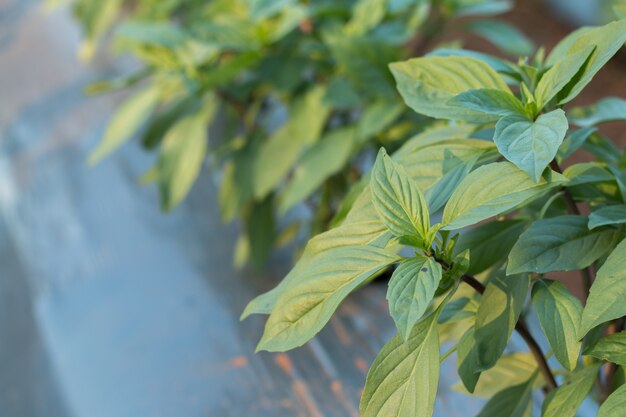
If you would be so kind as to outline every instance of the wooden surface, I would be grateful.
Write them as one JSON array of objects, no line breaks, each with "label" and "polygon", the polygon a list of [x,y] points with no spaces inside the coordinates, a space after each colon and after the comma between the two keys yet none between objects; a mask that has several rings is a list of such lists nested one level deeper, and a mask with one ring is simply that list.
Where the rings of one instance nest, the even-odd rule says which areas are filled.
[{"label": "wooden surface", "polygon": [[[214,180],[205,170],[189,199],[170,215],[159,213],[155,189],[138,187],[136,180],[153,162],[132,144],[95,168],[86,168],[85,157],[96,144],[108,117],[123,96],[113,95],[95,99],[82,96],[81,89],[86,83],[121,71],[106,62],[84,65],[74,59],[79,35],[65,12],[45,13],[35,0],[0,0],[0,416],[145,417],[170,416],[253,417],[357,417],[358,401],[367,370],[377,351],[395,333],[384,298],[385,285],[372,285],[350,296],[319,336],[305,346],[285,354],[252,353],[262,331],[263,318],[254,317],[241,323],[237,319],[249,299],[274,285],[289,266],[285,259],[275,258],[272,269],[262,277],[234,271],[230,262],[238,226],[219,223]],[[450,387],[457,379],[452,358],[444,365],[436,409],[436,416],[474,416],[482,403],[454,393]]]}]

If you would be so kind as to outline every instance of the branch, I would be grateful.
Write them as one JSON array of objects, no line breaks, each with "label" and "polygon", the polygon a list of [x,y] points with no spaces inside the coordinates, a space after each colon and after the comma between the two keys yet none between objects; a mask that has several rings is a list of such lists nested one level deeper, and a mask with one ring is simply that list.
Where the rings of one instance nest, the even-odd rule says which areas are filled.
[{"label": "branch", "polygon": [[[580,271],[584,289],[585,296],[588,296],[595,275],[592,264]],[[567,209],[570,214],[581,215],[581,213],[577,206],[575,201],[570,191],[565,187],[561,187],[560,191],[563,191],[563,194]],[[555,158],[550,164],[550,166],[552,169],[560,174],[564,173]]]},{"label": "branch", "polygon": [[[544,378],[550,389],[554,389],[558,386],[554,376],[542,352],[540,347],[530,332],[524,320],[520,318],[515,327],[515,329],[525,341],[531,353],[534,357]],[[461,279],[477,291],[481,296],[485,291],[485,286],[473,276],[465,274]]]}]

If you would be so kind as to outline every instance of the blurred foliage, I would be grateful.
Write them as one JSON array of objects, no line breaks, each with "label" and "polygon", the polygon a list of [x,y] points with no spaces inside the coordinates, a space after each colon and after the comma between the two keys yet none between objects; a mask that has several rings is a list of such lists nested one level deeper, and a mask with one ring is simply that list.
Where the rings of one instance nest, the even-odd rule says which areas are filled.
[{"label": "blurred foliage", "polygon": [[[235,258],[237,264],[251,263],[261,268],[274,247],[286,244],[295,237],[314,235],[341,221],[364,182],[359,181],[371,164],[373,151],[382,145],[393,151],[413,134],[435,123],[403,106],[387,64],[422,54],[435,47],[453,19],[480,17],[480,23],[466,25],[464,29],[484,37],[509,54],[533,53],[533,44],[508,23],[484,18],[510,10],[512,2],[499,0],[328,0],[308,1],[286,0],[73,0],[72,8],[86,35],[80,55],[89,59],[109,35],[116,52],[132,54],[141,64],[141,69],[123,77],[99,82],[88,87],[91,94],[133,87],[133,93],[114,115],[98,148],[91,154],[90,163],[96,163],[133,137],[138,137],[144,149],[158,153],[154,167],[142,177],[141,183],[158,183],[163,210],[171,210],[187,195],[206,158],[221,176],[219,203],[224,221],[240,217],[243,228]],[[307,210],[292,210],[296,205]]]}]

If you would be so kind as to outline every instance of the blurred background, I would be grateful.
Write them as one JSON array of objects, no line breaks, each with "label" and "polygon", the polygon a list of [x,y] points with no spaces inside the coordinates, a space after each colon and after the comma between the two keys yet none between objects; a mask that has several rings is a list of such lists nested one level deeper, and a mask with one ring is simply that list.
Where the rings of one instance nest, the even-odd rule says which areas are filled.
[{"label": "blurred background", "polygon": [[[0,0],[0,416],[22,417],[283,416],[356,416],[367,369],[377,351],[396,332],[387,311],[384,285],[370,285],[349,297],[322,333],[306,346],[284,354],[253,353],[262,331],[263,319],[255,317],[239,323],[239,317],[249,299],[273,287],[288,271],[293,259],[293,244],[272,254],[262,273],[252,268],[235,269],[232,260],[241,227],[238,222],[223,224],[216,198],[222,175],[203,168],[185,201],[166,215],[159,208],[157,187],[140,187],[136,180],[152,167],[152,159],[133,142],[92,168],[86,165],[87,158],[96,147],[111,116],[129,94],[125,91],[94,97],[84,95],[85,85],[133,71],[138,65],[132,58],[99,53],[90,60],[79,59],[84,34],[67,5],[52,9],[35,0]],[[512,23],[538,45],[550,47],[578,25],[598,23],[603,19],[602,1],[524,0],[499,18]],[[577,101],[588,105],[607,95],[626,97],[623,60],[612,60]],[[436,409],[440,416],[472,415],[482,404],[450,389],[457,379],[454,366],[446,366]],[[465,47],[499,55],[493,45],[473,34],[455,33],[454,28],[442,40],[462,37]],[[602,128],[622,148],[626,142],[624,124],[614,123]]]}]

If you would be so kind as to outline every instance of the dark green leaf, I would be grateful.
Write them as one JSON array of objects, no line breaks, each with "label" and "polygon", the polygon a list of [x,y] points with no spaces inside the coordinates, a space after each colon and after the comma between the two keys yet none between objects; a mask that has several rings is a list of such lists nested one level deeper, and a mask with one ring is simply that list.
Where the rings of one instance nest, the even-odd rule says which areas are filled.
[{"label": "dark green leaf", "polygon": [[471,257],[470,266],[467,273],[474,275],[484,271],[500,262],[505,260],[511,249],[526,226],[526,222],[519,220],[502,220],[500,221],[494,221],[482,224],[472,229],[462,233],[455,247],[455,253],[459,253],[467,249],[470,250]]},{"label": "dark green leaf", "polygon": [[593,229],[601,226],[610,225],[622,224],[626,223],[626,205],[611,205],[607,206],[604,206],[592,212],[589,217],[588,228]]},{"label": "dark green leaf", "polygon": [[497,276],[488,283],[485,291],[481,298],[481,302],[476,316],[475,333],[477,356],[479,370],[486,370],[494,366],[503,353],[514,329],[523,308],[529,286],[529,279],[527,275],[516,275],[512,276]]},{"label": "dark green leaf", "polygon": [[590,231],[587,226],[587,218],[583,216],[565,215],[535,221],[521,236],[510,252],[507,274],[514,274],[524,272],[544,273],[548,272],[576,270],[585,268],[605,254],[615,243],[618,236],[615,230],[604,230]]},{"label": "dark green leaf", "polygon": [[499,392],[492,398],[488,402],[478,415],[477,417],[523,417],[527,416],[532,404],[532,391],[534,382],[537,376],[536,372],[529,380],[521,384],[507,388]]}]

